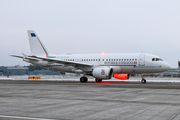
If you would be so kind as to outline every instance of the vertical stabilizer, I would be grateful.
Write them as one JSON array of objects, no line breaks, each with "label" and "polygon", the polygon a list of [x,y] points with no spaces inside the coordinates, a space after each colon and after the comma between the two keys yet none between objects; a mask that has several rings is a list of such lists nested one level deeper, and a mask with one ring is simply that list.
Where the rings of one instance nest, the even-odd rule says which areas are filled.
[{"label": "vertical stabilizer", "polygon": [[35,56],[41,56],[51,58],[53,58],[53,56],[50,56],[50,54],[44,45],[40,40],[34,30],[27,30],[29,41],[30,46],[31,54]]}]

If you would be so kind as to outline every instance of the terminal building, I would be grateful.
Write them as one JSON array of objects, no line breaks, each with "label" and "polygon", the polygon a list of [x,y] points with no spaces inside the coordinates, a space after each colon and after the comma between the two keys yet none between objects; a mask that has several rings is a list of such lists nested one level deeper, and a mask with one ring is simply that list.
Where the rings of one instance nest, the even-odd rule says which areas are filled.
[{"label": "terminal building", "polygon": [[28,67],[20,66],[15,66],[11,67],[7,67],[7,76],[16,75],[23,75],[28,74]]},{"label": "terminal building", "polygon": [[65,74],[64,72],[56,71],[48,69],[45,69],[41,67],[32,65],[28,66],[20,66],[16,65],[18,66],[10,66],[6,67],[2,66],[0,68],[0,75],[10,76],[15,75],[56,75]]},{"label": "terminal building", "polygon": [[62,73],[59,71],[50,70],[46,70],[42,69],[44,70],[38,70],[30,71],[29,70],[28,75],[60,75]]}]

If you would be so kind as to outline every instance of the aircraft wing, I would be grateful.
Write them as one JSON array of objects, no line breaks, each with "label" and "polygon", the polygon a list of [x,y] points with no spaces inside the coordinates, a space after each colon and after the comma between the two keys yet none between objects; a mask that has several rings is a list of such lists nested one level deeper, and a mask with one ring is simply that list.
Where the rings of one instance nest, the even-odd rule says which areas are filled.
[{"label": "aircraft wing", "polygon": [[[76,65],[85,66],[92,67],[93,65],[92,64],[84,63],[73,61],[66,61],[54,58],[47,58],[43,57],[31,56],[26,56],[25,59],[33,60],[40,61],[38,60],[46,61],[51,64],[52,63],[56,63],[63,64],[68,66],[69,64],[69,66],[72,65]],[[23,58],[21,59],[25,58],[23,56],[11,55],[13,57]]]},{"label": "aircraft wing", "polygon": [[28,56],[30,57],[40,59],[44,61],[46,61],[50,63],[55,63],[64,64],[68,66],[69,65],[75,65],[88,66],[90,67],[93,66],[92,64],[84,63],[72,61],[66,61],[54,58],[48,58],[42,57],[32,56]]}]

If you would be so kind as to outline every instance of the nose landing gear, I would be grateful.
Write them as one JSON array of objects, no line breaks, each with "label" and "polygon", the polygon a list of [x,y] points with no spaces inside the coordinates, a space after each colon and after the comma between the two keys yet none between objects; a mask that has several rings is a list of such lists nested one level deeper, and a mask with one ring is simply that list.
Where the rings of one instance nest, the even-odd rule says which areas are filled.
[{"label": "nose landing gear", "polygon": [[143,83],[146,83],[146,81],[147,80],[143,79],[142,78],[141,83],[145,84]]},{"label": "nose landing gear", "polygon": [[142,84],[146,83],[145,74],[143,74],[142,77],[141,83],[144,83]]}]

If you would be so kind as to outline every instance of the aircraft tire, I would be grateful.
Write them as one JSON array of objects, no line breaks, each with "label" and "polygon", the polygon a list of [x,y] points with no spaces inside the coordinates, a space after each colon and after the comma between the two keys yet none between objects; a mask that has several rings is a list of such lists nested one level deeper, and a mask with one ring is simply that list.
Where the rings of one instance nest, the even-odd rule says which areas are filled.
[{"label": "aircraft tire", "polygon": [[96,78],[95,81],[98,82],[102,82],[102,79],[100,79]]},{"label": "aircraft tire", "polygon": [[143,83],[146,83],[146,81],[147,80],[143,79],[142,78],[141,83],[145,84]]},{"label": "aircraft tire", "polygon": [[88,78],[86,77],[81,77],[80,80],[80,82],[87,82],[88,80]]},{"label": "aircraft tire", "polygon": [[88,80],[88,78],[87,77],[83,77],[85,78],[85,82],[89,81]]}]

